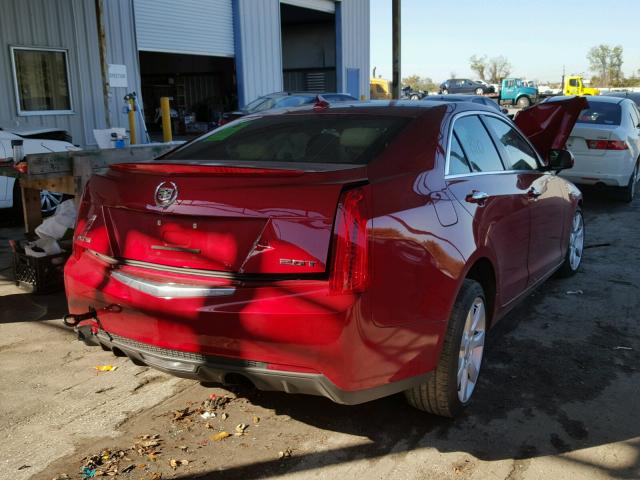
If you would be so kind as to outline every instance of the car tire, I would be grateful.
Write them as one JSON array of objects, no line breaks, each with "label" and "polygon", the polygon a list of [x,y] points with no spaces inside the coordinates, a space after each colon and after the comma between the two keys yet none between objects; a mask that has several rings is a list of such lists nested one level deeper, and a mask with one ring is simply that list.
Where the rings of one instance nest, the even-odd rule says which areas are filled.
[{"label": "car tire", "polygon": [[[404,391],[409,404],[420,410],[444,417],[454,417],[469,403],[477,382],[482,363],[487,322],[485,295],[482,286],[474,280],[465,279],[455,302],[447,328],[437,367],[424,383]],[[471,375],[476,379],[470,385]],[[475,371],[471,371],[470,364]]]},{"label": "car tire", "polygon": [[478,88],[475,90],[475,94],[480,96],[484,95],[484,92],[482,88]]},{"label": "car tire", "polygon": [[23,222],[22,215],[23,215],[22,208],[22,196],[19,181],[16,179],[13,186],[13,204],[10,210],[9,220],[12,225],[19,225]]},{"label": "car tire", "polygon": [[636,192],[636,190],[638,179],[639,162],[637,162],[632,173],[627,186],[622,188],[622,200],[627,203],[631,203],[634,199]]},{"label": "car tire", "polygon": [[530,106],[531,105],[531,101],[528,97],[524,96],[518,98],[517,102],[516,102],[518,107],[522,108],[526,108]]},{"label": "car tire", "polygon": [[414,94],[410,96],[410,100],[418,100],[420,99],[419,95],[415,94]]},{"label": "car tire", "polygon": [[572,276],[577,272],[582,262],[584,249],[585,230],[582,210],[579,206],[574,213],[571,226],[571,230],[568,242],[567,251],[565,255],[564,261],[556,275],[564,278]]},{"label": "car tire", "polygon": [[443,89],[442,92],[443,95],[448,95],[449,93],[448,89]]}]

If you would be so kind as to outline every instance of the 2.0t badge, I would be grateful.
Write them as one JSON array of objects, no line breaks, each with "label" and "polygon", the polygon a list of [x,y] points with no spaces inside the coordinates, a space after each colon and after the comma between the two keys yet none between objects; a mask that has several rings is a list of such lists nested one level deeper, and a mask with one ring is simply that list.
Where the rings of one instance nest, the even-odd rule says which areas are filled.
[{"label": "2.0t badge", "polygon": [[159,184],[156,188],[154,197],[156,205],[162,207],[167,207],[171,205],[176,201],[178,193],[178,189],[175,183],[168,181],[166,181]]}]

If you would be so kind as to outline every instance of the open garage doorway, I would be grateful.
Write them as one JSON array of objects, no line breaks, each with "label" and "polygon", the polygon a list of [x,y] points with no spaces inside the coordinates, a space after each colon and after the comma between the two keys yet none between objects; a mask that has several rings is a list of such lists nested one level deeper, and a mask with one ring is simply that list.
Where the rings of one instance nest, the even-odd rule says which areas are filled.
[{"label": "open garage doorway", "polygon": [[145,118],[150,135],[155,140],[161,139],[160,98],[164,96],[171,97],[172,129],[175,137],[179,138],[197,135],[215,128],[223,112],[237,109],[237,91],[235,77],[235,66],[233,58],[182,54],[139,51],[140,61],[142,96],[145,110]]},{"label": "open garage doorway", "polygon": [[337,87],[336,74],[336,46],[335,13],[300,7],[281,3],[281,21],[283,76],[284,91],[335,92]]}]

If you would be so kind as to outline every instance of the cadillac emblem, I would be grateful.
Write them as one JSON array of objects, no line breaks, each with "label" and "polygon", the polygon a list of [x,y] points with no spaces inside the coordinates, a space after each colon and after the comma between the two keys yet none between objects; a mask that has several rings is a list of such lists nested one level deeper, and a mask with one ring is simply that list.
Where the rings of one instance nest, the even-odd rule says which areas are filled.
[{"label": "cadillac emblem", "polygon": [[171,205],[176,201],[178,193],[178,189],[175,183],[168,181],[166,181],[159,184],[156,188],[154,197],[156,205],[162,207],[167,207]]}]

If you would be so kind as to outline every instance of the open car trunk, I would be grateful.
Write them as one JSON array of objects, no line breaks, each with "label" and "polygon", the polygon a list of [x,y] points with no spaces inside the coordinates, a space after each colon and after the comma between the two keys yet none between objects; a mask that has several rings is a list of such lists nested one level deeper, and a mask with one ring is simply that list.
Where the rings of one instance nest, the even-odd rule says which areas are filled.
[{"label": "open car trunk", "polygon": [[571,97],[538,104],[521,111],[516,115],[514,122],[529,139],[536,148],[546,162],[551,149],[564,149],[568,139],[581,111],[589,106],[585,97]]}]

